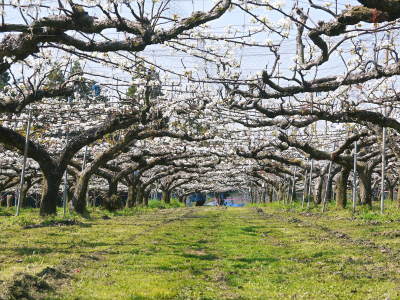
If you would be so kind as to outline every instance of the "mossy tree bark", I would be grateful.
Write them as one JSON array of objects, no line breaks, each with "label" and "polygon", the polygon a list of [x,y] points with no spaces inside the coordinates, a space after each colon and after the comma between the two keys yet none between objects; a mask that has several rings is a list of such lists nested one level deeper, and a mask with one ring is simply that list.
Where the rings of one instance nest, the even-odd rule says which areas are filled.
[{"label": "mossy tree bark", "polygon": [[388,198],[392,201],[394,200],[394,196],[396,185],[398,182],[398,178],[390,178],[386,177],[385,179],[386,179],[385,181],[387,185],[389,193],[388,196]]},{"label": "mossy tree bark", "polygon": [[8,194],[6,198],[6,207],[9,208],[13,206],[14,195]]},{"label": "mossy tree bark", "polygon": [[388,196],[391,201],[393,201],[394,197],[394,188],[396,187],[392,186],[389,186],[389,194]]},{"label": "mossy tree bark", "polygon": [[316,187],[315,185],[314,198],[314,202],[317,206],[318,205],[322,202],[322,192],[324,181],[324,176],[319,176],[317,180]]},{"label": "mossy tree bark", "polygon": [[43,181],[41,202],[40,205],[40,215],[44,216],[49,215],[55,215],[57,212],[57,205],[60,200],[59,192],[59,188],[61,183],[63,173],[58,172],[55,170],[57,172],[52,172],[49,174],[45,174],[45,177]]},{"label": "mossy tree bark", "polygon": [[272,203],[273,201],[273,189],[270,185],[268,188],[268,197],[269,203]]},{"label": "mossy tree bark", "polygon": [[137,193],[137,189],[135,184],[132,183],[128,185],[128,195],[126,205],[127,209],[128,208],[134,207],[136,204]]},{"label": "mossy tree bark", "polygon": [[111,197],[116,196],[117,196],[118,192],[118,181],[116,181],[113,179],[109,180],[108,181],[108,185],[107,198],[111,199]]},{"label": "mossy tree bark", "polygon": [[297,199],[296,181],[296,178],[294,178],[293,180],[292,178],[291,184],[290,197],[292,198],[289,200],[295,202]]},{"label": "mossy tree bark", "polygon": [[178,196],[178,201],[181,203],[185,204],[186,203],[185,199],[186,201],[186,195],[184,194],[182,194]]},{"label": "mossy tree bark", "polygon": [[360,200],[362,205],[367,205],[372,208],[372,182],[371,184],[372,176],[372,170],[368,168],[362,168],[358,173],[360,181],[360,191],[359,196],[360,194]]},{"label": "mossy tree bark", "polygon": [[148,205],[148,203],[150,195],[150,191],[148,191],[144,190],[143,195],[143,205],[147,207]]},{"label": "mossy tree bark", "polygon": [[144,197],[145,195],[144,196],[144,191],[143,187],[139,185],[137,188],[136,197],[136,201],[137,205],[145,205]]},{"label": "mossy tree bark", "polygon": [[284,193],[285,195],[284,190],[284,186],[279,186],[277,193],[278,201],[284,201],[285,196]]},{"label": "mossy tree bark", "polygon": [[339,172],[339,170],[341,169],[337,168],[333,170],[332,171],[329,177],[328,175],[327,182],[328,180],[327,184],[325,194],[326,192],[326,201],[329,202],[333,199],[333,183],[335,175]]},{"label": "mossy tree bark", "polygon": [[87,212],[86,207],[86,198],[89,181],[91,177],[92,173],[90,170],[85,170],[81,172],[80,176],[79,176],[75,185],[74,192],[71,203],[71,208],[76,212],[80,214],[84,214]]},{"label": "mossy tree bark", "polygon": [[167,204],[171,203],[171,191],[169,190],[162,190],[162,202],[167,203]]},{"label": "mossy tree bark", "polygon": [[397,188],[397,205],[399,209],[400,207],[400,183],[399,181]]},{"label": "mossy tree bark", "polygon": [[32,186],[33,185],[33,181],[31,177],[28,177],[25,181],[25,183],[24,183],[21,195],[21,207],[27,207],[27,194],[29,190]]},{"label": "mossy tree bark", "polygon": [[337,177],[336,184],[336,206],[343,209],[346,208],[347,204],[347,187],[348,179],[350,172],[350,170],[346,168],[342,168],[340,172]]}]

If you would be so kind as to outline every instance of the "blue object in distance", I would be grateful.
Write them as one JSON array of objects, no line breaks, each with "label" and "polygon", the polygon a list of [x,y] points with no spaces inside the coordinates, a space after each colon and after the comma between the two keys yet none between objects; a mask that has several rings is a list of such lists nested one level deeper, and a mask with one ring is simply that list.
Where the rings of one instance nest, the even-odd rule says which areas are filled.
[{"label": "blue object in distance", "polygon": [[94,96],[100,96],[101,88],[98,84],[93,84],[95,85],[92,85],[91,89],[93,92]]}]

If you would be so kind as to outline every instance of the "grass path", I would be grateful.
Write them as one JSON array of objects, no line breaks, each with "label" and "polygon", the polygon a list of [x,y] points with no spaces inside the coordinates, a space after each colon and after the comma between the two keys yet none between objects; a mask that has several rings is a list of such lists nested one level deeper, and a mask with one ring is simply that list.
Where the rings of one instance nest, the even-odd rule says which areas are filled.
[{"label": "grass path", "polygon": [[133,216],[114,217],[109,220],[96,219],[74,226],[22,229],[0,221],[0,247],[0,279],[10,286],[17,271],[35,275],[48,265],[63,271],[67,276],[50,281],[57,289],[37,292],[34,297],[45,299],[400,299],[400,246],[395,234],[400,227],[397,223],[385,224],[359,224],[344,218],[322,217],[310,214],[278,213],[272,209],[238,208],[189,208],[185,209],[164,210]]}]

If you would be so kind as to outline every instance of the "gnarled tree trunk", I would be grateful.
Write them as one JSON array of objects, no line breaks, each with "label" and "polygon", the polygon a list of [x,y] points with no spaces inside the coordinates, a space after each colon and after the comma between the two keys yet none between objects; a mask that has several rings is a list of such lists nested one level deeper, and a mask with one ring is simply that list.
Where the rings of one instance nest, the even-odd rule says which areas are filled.
[{"label": "gnarled tree trunk", "polygon": [[290,198],[291,196],[290,202],[295,202],[297,199],[296,182],[296,178],[295,178],[291,181],[290,194]]},{"label": "gnarled tree trunk", "polygon": [[71,203],[71,208],[76,212],[80,214],[84,214],[87,213],[86,204],[86,200],[88,185],[92,173],[83,171],[80,175],[75,186],[74,192]]},{"label": "gnarled tree trunk", "polygon": [[108,180],[108,183],[109,187],[107,193],[107,197],[110,198],[114,196],[117,196],[118,190],[118,181],[112,180]]},{"label": "gnarled tree trunk", "polygon": [[137,188],[136,195],[136,202],[138,205],[142,205],[146,204],[144,202],[144,194],[143,187],[141,187],[140,184]]},{"label": "gnarled tree trunk", "polygon": [[185,198],[187,197],[183,194],[178,196],[178,201],[181,203],[185,204],[186,203]]},{"label": "gnarled tree trunk", "polygon": [[366,205],[367,205],[372,208],[372,198],[371,177],[371,173],[368,169],[364,169],[360,171],[359,170],[360,186],[360,198],[361,204]]},{"label": "gnarled tree trunk", "polygon": [[59,188],[61,183],[62,177],[63,172],[52,172],[52,173],[44,175],[44,179],[42,183],[42,196],[40,206],[40,215],[44,216],[47,215],[55,215],[57,212],[57,204],[59,200]]},{"label": "gnarled tree trunk", "polygon": [[8,194],[6,198],[6,205],[8,209],[10,207],[13,206],[14,195],[10,194]]},{"label": "gnarled tree trunk", "polygon": [[143,194],[143,206],[148,206],[148,203],[150,195],[150,191],[144,191]]},{"label": "gnarled tree trunk", "polygon": [[171,201],[171,191],[169,190],[162,190],[162,202],[169,204]]},{"label": "gnarled tree trunk", "polygon": [[400,182],[399,180],[397,191],[397,205],[399,209],[400,207]]},{"label": "gnarled tree trunk", "polygon": [[322,191],[324,180],[323,181],[324,176],[320,176],[317,180],[317,184],[315,185],[314,196],[314,203],[318,205],[319,204],[322,202]]},{"label": "gnarled tree trunk", "polygon": [[347,185],[348,179],[350,172],[350,170],[346,168],[342,168],[342,169],[339,174],[336,181],[336,206],[339,208],[345,208],[347,205]]},{"label": "gnarled tree trunk", "polygon": [[27,194],[32,185],[31,177],[25,181],[25,182],[22,189],[21,198],[20,203],[21,201],[21,207],[27,207]]},{"label": "gnarled tree trunk", "polygon": [[273,201],[273,188],[270,186],[268,189],[268,198],[270,203],[274,202]]},{"label": "gnarled tree trunk", "polygon": [[333,194],[333,181],[334,177],[331,173],[331,176],[328,176],[327,181],[328,181],[327,184],[325,192],[326,194],[326,202],[330,202],[332,200]]},{"label": "gnarled tree trunk", "polygon": [[128,208],[134,207],[136,205],[137,189],[135,185],[136,184],[129,184],[128,187],[128,195],[126,205],[127,209]]},{"label": "gnarled tree trunk", "polygon": [[389,195],[388,196],[391,201],[393,201],[394,197],[394,188],[396,187],[392,186],[390,186],[388,187],[389,193]]}]

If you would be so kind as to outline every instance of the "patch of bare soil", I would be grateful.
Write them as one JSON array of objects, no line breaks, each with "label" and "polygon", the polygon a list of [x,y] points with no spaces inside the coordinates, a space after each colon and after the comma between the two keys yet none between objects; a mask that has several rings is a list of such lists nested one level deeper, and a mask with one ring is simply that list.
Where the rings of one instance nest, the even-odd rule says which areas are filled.
[{"label": "patch of bare soil", "polygon": [[49,292],[53,292],[55,287],[60,280],[70,277],[70,276],[66,274],[55,268],[47,267],[38,273],[34,275],[25,273],[19,273],[15,274],[11,280],[7,282],[2,283],[1,286],[0,299],[9,300],[23,300],[44,299]]},{"label": "patch of bare soil", "polygon": [[271,218],[275,216],[273,214],[269,214],[265,213],[265,211],[261,208],[257,207],[253,207],[255,208],[251,208],[257,213],[258,213],[258,214],[263,216],[263,218]]},{"label": "patch of bare soil", "polygon": [[382,236],[391,238],[395,238],[400,237],[400,230],[396,230],[394,231],[387,231],[374,233],[375,236]]},{"label": "patch of bare soil", "polygon": [[73,279],[73,274],[80,272],[81,268],[88,264],[90,260],[99,260],[100,258],[95,255],[81,255],[81,257],[77,259],[70,259],[62,261],[57,267],[46,267],[36,274],[22,273],[16,273],[13,278],[7,281],[0,282],[0,300],[34,300],[51,299],[48,295],[56,294],[57,290],[61,286],[69,283],[69,281]]},{"label": "patch of bare soil", "polygon": [[255,207],[254,209],[257,213],[264,214],[265,213],[263,209],[258,207]]},{"label": "patch of bare soil", "polygon": [[323,215],[320,213],[306,212],[303,212],[299,213],[299,215],[307,217],[320,217]]},{"label": "patch of bare soil", "polygon": [[301,223],[302,221],[300,219],[293,217],[286,220],[288,221],[286,222],[291,223]]},{"label": "patch of bare soil", "polygon": [[208,254],[203,250],[197,249],[187,249],[189,250],[185,251],[185,254],[189,254],[199,256],[204,256]]},{"label": "patch of bare soil", "polygon": [[70,226],[76,225],[83,226],[89,226],[91,225],[85,224],[76,220],[70,219],[66,219],[68,220],[54,220],[43,222],[39,224],[33,224],[24,226],[23,229],[41,228],[44,227],[51,227]]}]

